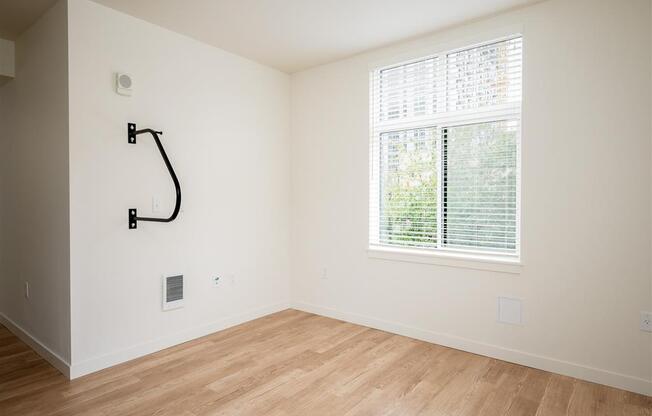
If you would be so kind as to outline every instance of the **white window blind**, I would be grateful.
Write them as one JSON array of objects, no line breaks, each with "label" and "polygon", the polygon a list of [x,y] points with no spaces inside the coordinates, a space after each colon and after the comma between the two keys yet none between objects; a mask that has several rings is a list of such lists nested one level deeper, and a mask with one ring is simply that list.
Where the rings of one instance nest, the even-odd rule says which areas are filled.
[{"label": "white window blind", "polygon": [[520,138],[522,63],[522,40],[520,36],[513,36],[502,40],[446,52],[374,70],[371,75],[370,245],[444,251],[468,252],[507,256],[519,256]]}]

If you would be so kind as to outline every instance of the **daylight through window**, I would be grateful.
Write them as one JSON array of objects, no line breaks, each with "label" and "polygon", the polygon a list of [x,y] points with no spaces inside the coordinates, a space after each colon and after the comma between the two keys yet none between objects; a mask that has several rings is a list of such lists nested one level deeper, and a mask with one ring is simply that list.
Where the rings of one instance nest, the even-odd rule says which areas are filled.
[{"label": "daylight through window", "polygon": [[522,38],[515,36],[502,40],[434,55],[372,71],[371,102],[370,245],[428,250],[479,253],[514,257],[519,255],[520,138],[522,67]]}]

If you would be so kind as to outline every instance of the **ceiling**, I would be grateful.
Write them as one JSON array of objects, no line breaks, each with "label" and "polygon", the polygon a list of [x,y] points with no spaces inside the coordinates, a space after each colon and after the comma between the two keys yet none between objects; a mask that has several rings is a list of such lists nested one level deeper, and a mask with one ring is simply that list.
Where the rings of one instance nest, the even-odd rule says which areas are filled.
[{"label": "ceiling", "polygon": [[2,0],[0,3],[0,38],[10,40],[14,40],[25,30],[30,26],[54,4],[57,0]]},{"label": "ceiling", "polygon": [[365,51],[438,30],[448,26],[541,0],[292,0],[94,0],[97,2],[234,53],[287,72],[293,72],[340,59]]},{"label": "ceiling", "polygon": [[[282,0],[94,0],[99,3],[283,71],[293,72],[340,59],[365,51],[435,31],[449,26],[541,0]],[[0,38],[13,40],[39,18],[57,0],[1,0],[0,5]]]}]

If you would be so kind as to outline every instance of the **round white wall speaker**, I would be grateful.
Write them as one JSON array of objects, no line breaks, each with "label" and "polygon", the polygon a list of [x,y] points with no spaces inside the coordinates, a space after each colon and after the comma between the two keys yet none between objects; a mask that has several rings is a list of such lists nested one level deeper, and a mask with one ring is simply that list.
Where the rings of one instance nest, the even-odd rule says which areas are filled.
[{"label": "round white wall speaker", "polygon": [[116,73],[116,92],[121,95],[130,96],[132,92],[132,78],[128,74],[122,73]]},{"label": "round white wall speaker", "polygon": [[131,79],[128,75],[124,74],[121,74],[119,77],[119,82],[121,87],[124,88],[131,88],[132,83]]}]

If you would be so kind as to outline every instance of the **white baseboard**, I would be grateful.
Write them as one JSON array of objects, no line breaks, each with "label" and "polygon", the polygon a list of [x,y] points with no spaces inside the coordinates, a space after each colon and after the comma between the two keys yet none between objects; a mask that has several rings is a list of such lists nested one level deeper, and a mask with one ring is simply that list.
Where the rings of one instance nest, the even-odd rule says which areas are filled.
[{"label": "white baseboard", "polygon": [[74,379],[112,366],[144,356],[206,335],[268,315],[277,312],[290,308],[289,301],[265,307],[255,309],[235,316],[226,318],[206,325],[200,326],[173,334],[151,341],[146,342],[126,349],[98,357],[86,360],[79,363],[74,363],[70,369],[70,378]]},{"label": "white baseboard", "polygon": [[167,336],[120,351],[71,365],[65,360],[5,315],[0,312],[0,322],[19,338],[68,378],[72,379],[158,351],[273,313],[292,307],[296,309],[373,328],[465,351],[589,381],[614,387],[641,394],[652,396],[652,381],[557,359],[475,341],[455,336],[412,327],[358,314],[343,312],[328,308],[301,302],[283,303],[256,309],[236,316]]},{"label": "white baseboard", "polygon": [[412,327],[367,316],[345,312],[302,302],[293,302],[293,308],[299,310],[349,322],[424,341],[457,349],[547,371],[609,386],[645,395],[652,396],[652,381],[644,379],[548,357],[480,342],[447,334]]},{"label": "white baseboard", "polygon": [[0,312],[0,323],[6,327],[11,332],[22,341],[34,350],[38,354],[69,379],[70,375],[70,364],[47,346],[4,314]]}]

